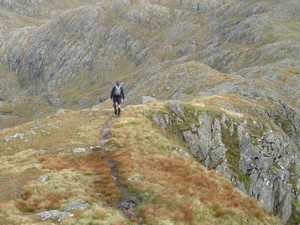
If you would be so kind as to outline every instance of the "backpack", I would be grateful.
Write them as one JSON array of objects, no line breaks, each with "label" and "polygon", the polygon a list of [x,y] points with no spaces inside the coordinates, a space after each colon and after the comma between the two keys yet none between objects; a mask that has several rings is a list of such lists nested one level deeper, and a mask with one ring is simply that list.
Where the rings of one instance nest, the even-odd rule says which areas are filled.
[{"label": "backpack", "polygon": [[121,86],[115,86],[115,88],[114,95],[117,96],[121,96]]}]

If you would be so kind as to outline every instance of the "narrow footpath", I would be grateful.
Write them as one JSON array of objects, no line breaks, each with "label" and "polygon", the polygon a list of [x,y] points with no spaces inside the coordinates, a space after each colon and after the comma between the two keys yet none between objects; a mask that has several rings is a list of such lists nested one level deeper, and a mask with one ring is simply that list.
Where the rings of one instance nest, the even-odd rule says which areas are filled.
[{"label": "narrow footpath", "polygon": [[102,132],[100,142],[100,146],[101,150],[108,154],[108,163],[110,164],[112,176],[114,177],[116,187],[121,191],[123,197],[117,203],[116,207],[120,209],[126,216],[130,221],[135,222],[139,225],[146,225],[146,223],[144,223],[143,219],[137,215],[136,209],[139,203],[142,202],[142,197],[137,195],[136,193],[131,193],[129,187],[121,181],[121,178],[117,168],[115,160],[109,155],[109,151],[112,151],[114,148],[110,146],[109,145],[108,143],[112,136],[111,131],[110,131],[113,124],[116,118],[115,116],[112,116],[105,125],[102,130]]}]

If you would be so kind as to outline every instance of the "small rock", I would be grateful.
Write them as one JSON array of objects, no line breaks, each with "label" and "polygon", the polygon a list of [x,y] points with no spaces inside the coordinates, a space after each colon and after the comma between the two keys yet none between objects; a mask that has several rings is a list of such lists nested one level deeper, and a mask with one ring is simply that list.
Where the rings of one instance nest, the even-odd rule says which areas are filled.
[{"label": "small rock", "polygon": [[175,147],[175,148],[182,156],[186,158],[190,158],[190,155],[186,152],[180,147],[176,146],[178,147]]},{"label": "small rock", "polygon": [[49,210],[51,211],[47,211],[36,214],[37,216],[41,217],[42,220],[44,220],[52,218],[57,219],[59,221],[63,220],[64,219],[70,217],[72,217],[75,216],[71,213],[67,212],[63,212],[56,210]]},{"label": "small rock", "polygon": [[185,111],[183,106],[179,103],[174,101],[175,102],[171,102],[168,106],[168,107],[174,114],[180,118],[185,120]]},{"label": "small rock", "polygon": [[71,151],[73,151],[73,153],[82,153],[86,152],[86,149],[84,148],[75,148]]},{"label": "small rock", "polygon": [[64,207],[64,211],[82,210],[86,210],[89,206],[90,208],[90,204],[82,200],[76,200],[68,204]]},{"label": "small rock", "polygon": [[8,142],[12,140],[14,138],[10,136],[7,136],[3,138],[4,143],[5,142]]},{"label": "small rock", "polygon": [[102,146],[91,146],[90,149],[91,151],[95,151],[103,149],[100,147]]},{"label": "small rock", "polygon": [[79,105],[82,109],[83,108],[87,107],[90,100],[90,98],[89,97],[85,97],[83,98],[79,101]]},{"label": "small rock", "polygon": [[56,113],[57,115],[61,115],[65,114],[65,109],[58,109]]},{"label": "small rock", "polygon": [[32,130],[28,131],[25,133],[25,136],[33,135],[37,134]]},{"label": "small rock", "polygon": [[21,133],[17,135],[17,138],[23,139],[25,135],[24,133]]},{"label": "small rock", "polygon": [[39,177],[38,180],[39,181],[43,183],[44,183],[49,180],[49,177],[47,175],[43,175]]}]

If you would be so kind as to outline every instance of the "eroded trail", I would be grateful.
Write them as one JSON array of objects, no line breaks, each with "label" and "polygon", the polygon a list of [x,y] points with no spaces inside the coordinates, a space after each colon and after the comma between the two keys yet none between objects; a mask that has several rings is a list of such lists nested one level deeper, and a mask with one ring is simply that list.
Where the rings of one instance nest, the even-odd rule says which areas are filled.
[{"label": "eroded trail", "polygon": [[116,207],[120,209],[126,216],[131,221],[135,222],[139,225],[145,225],[145,224],[142,218],[137,215],[136,209],[139,203],[142,202],[142,197],[135,193],[132,193],[127,185],[122,182],[121,177],[118,170],[116,165],[116,161],[113,158],[112,154],[110,154],[110,151],[114,150],[114,146],[109,146],[109,142],[112,136],[111,132],[111,128],[116,118],[117,117],[111,117],[105,125],[102,131],[102,133],[100,141],[100,146],[102,150],[104,150],[105,154],[107,154],[107,159],[109,164],[111,168],[111,172],[113,177],[114,178],[116,187],[121,191],[123,197],[116,203]]},{"label": "eroded trail", "polygon": [[111,138],[112,137],[111,132],[110,130],[116,118],[117,117],[111,117],[108,121],[104,126],[102,130],[100,142],[100,145],[101,149],[107,151],[108,149],[107,143],[108,143]]}]

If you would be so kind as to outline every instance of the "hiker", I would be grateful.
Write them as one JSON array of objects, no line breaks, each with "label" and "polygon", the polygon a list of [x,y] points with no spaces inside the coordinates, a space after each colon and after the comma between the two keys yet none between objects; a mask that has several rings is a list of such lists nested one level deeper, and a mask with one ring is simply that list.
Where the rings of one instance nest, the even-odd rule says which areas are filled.
[{"label": "hiker", "polygon": [[116,114],[120,115],[121,111],[121,109],[122,97],[124,101],[124,97],[125,99],[123,88],[117,80],[116,82],[116,86],[115,84],[111,91],[111,98],[113,102],[114,112]]}]

